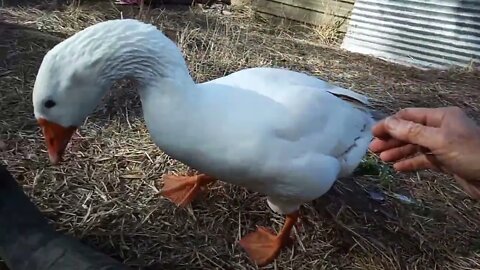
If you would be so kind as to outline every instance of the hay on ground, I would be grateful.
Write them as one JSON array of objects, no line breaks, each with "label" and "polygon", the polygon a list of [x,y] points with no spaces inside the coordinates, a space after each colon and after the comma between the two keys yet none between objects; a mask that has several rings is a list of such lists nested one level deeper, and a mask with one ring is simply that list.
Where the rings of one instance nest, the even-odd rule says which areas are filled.
[{"label": "hay on ground", "polygon": [[[479,74],[462,70],[445,72],[423,71],[399,66],[319,44],[313,31],[299,32],[255,20],[248,8],[227,12],[217,9],[138,10],[134,7],[117,7],[107,2],[70,8],[61,11],[38,9],[34,7],[0,9],[0,19],[13,25],[0,23],[0,139],[3,143],[0,158],[23,185],[25,190],[57,229],[80,238],[84,242],[133,267],[153,265],[157,269],[255,269],[237,243],[239,238],[260,225],[280,228],[284,218],[270,212],[263,196],[232,185],[216,182],[202,200],[197,201],[187,210],[177,208],[159,195],[156,183],[166,172],[185,173],[189,168],[162,153],[152,142],[142,120],[141,105],[130,81],[120,81],[75,137],[61,166],[49,165],[40,132],[33,118],[31,93],[36,73],[44,54],[64,38],[87,26],[106,19],[135,16],[164,28],[183,50],[192,74],[197,81],[209,80],[243,68],[255,66],[277,66],[310,73],[338,85],[356,90],[374,98],[379,109],[389,113],[403,107],[456,105],[466,109],[474,118],[479,116]],[[474,269],[480,268],[480,206],[466,196],[450,177],[428,172],[413,174],[396,174],[370,155],[354,176],[338,181],[328,194],[302,208],[302,224],[295,233],[296,243],[292,249],[285,249],[270,269]],[[388,195],[383,203],[369,199],[366,191],[382,190],[390,194],[399,193],[415,199],[418,203],[410,205]]]}]

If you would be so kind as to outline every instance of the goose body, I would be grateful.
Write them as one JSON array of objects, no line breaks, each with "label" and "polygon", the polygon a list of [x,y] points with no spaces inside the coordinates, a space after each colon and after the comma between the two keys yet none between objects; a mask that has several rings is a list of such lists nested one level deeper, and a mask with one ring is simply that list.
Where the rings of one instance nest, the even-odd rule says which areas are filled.
[{"label": "goose body", "polygon": [[[183,108],[179,105],[175,105],[180,115],[170,113],[168,118],[156,113],[149,113],[148,107],[157,110],[163,96],[157,92],[142,98],[147,126],[156,144],[169,155],[205,173],[226,181],[267,195],[270,206],[278,213],[287,214],[297,209],[302,203],[310,201],[324,194],[331,186],[337,177],[348,175],[358,164],[365,153],[370,139],[370,127],[373,122],[369,114],[356,108],[322,88],[302,84],[297,79],[288,84],[274,79],[267,81],[256,73],[281,73],[277,76],[296,74],[290,71],[266,69],[249,69],[209,82],[198,85],[198,91],[192,92],[193,102]],[[260,87],[255,87],[257,80]],[[190,112],[187,117],[183,112]],[[166,104],[160,106],[166,108]]]},{"label": "goose body", "polygon": [[[155,27],[135,20],[114,20],[100,23],[85,29],[59,44],[46,54],[38,73],[33,94],[33,102],[35,115],[43,129],[52,162],[58,162],[72,133],[91,112],[115,80],[130,76],[140,83],[140,95],[146,124],[153,140],[159,148],[174,158],[201,172],[202,176],[177,178],[165,183],[165,195],[173,201],[183,205],[194,197],[199,185],[203,185],[215,178],[264,194],[271,209],[294,220],[301,205],[319,197],[329,190],[337,178],[348,175],[356,168],[366,152],[372,136],[370,130],[374,122],[366,96],[333,85],[309,75],[279,68],[249,68],[206,82],[197,84],[192,79],[179,49]],[[251,257],[260,264],[271,262],[278,254],[277,250],[268,256],[241,241]]]}]

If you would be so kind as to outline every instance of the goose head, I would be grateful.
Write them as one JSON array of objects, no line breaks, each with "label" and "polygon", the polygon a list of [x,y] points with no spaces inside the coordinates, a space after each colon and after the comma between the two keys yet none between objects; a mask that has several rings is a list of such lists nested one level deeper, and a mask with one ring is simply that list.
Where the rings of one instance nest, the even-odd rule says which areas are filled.
[{"label": "goose head", "polygon": [[87,117],[92,112],[115,81],[127,77],[131,78],[137,81],[140,88],[160,88],[170,80],[174,80],[179,77],[189,78],[188,70],[180,51],[173,42],[154,26],[131,19],[102,22],[86,28],[58,44],[46,54],[38,71],[33,91],[32,99],[35,117],[42,130],[47,147],[50,160],[53,164],[60,162],[66,147],[76,129],[80,127]]},{"label": "goose head", "polygon": [[59,162],[64,151],[71,137],[75,131],[94,108],[97,103],[101,98],[105,85],[100,84],[95,80],[96,76],[91,71],[72,68],[72,66],[81,66],[77,63],[73,64],[61,63],[64,59],[55,60],[51,53],[45,58],[39,71],[35,82],[33,94],[33,101],[34,113],[38,123],[42,130],[45,140],[51,162],[55,164]]}]

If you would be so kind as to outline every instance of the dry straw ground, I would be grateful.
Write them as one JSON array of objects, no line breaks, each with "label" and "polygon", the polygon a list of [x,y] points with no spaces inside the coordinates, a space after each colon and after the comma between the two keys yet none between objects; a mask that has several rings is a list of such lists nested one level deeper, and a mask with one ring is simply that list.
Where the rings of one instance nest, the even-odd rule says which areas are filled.
[{"label": "dry straw ground", "polygon": [[[118,9],[109,2],[83,5],[62,10],[53,10],[47,6],[5,7],[1,9],[0,20],[13,24],[0,23],[0,139],[5,143],[0,154],[1,162],[8,165],[27,192],[58,230],[77,236],[86,243],[134,267],[151,266],[156,269],[255,269],[237,243],[240,237],[260,225],[280,227],[284,219],[268,209],[262,196],[231,185],[215,183],[206,197],[196,202],[187,210],[178,209],[157,194],[156,182],[168,171],[182,173],[188,168],[163,154],[151,141],[142,120],[140,103],[131,82],[120,82],[74,138],[63,165],[55,167],[49,165],[42,139],[32,115],[31,92],[37,70],[45,52],[65,37],[89,25],[111,18],[134,16],[156,24],[178,42],[186,57],[193,76],[199,81],[208,80],[249,66],[281,66],[313,74],[339,85],[357,90],[377,99],[377,107],[386,112],[409,106],[430,106],[459,105],[476,118],[479,114],[479,73],[465,70],[445,72],[423,71],[402,67],[321,45],[315,31],[295,31],[254,19],[248,8],[221,15],[218,9],[204,11],[198,9],[140,11],[130,7]],[[302,208],[302,228],[295,232],[296,242],[294,248],[285,250],[271,269],[480,269],[480,205],[467,197],[449,177],[427,172],[399,176],[370,155],[353,177],[340,180],[328,194]],[[365,191],[374,189],[400,193],[415,199],[417,204],[408,205],[388,195],[383,203],[372,200]]]}]

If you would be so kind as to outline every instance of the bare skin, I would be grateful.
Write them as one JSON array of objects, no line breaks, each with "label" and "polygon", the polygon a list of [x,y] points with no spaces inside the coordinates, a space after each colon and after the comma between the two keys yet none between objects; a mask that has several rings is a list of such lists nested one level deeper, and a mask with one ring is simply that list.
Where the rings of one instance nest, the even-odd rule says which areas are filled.
[{"label": "bare skin", "polygon": [[452,175],[469,196],[475,199],[480,199],[480,127],[459,108],[455,107],[447,107],[443,108],[412,108],[404,109],[376,124],[372,129],[375,138],[370,145],[370,150],[378,154],[384,162],[393,162],[395,170],[404,172],[428,169],[439,171]]}]

